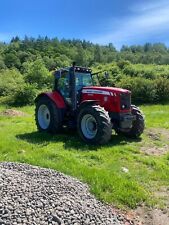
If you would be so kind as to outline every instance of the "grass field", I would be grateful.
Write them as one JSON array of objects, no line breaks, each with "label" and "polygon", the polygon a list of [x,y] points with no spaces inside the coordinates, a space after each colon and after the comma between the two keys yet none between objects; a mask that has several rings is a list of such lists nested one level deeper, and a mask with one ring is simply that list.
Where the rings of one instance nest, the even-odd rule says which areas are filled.
[{"label": "grass field", "polygon": [[[144,202],[149,205],[157,204],[162,206],[162,202],[154,193],[161,187],[169,187],[169,105],[152,105],[150,106],[140,106],[146,117],[146,130],[142,137],[138,140],[132,140],[112,134],[112,138],[108,145],[102,146],[90,146],[81,142],[76,133],[70,133],[66,131],[61,134],[53,136],[48,134],[37,133],[34,121],[34,108],[29,106],[16,109],[25,112],[26,116],[16,117],[5,116],[1,114],[0,119],[0,161],[14,161],[28,163],[54,169],[76,177],[89,184],[92,193],[102,200],[117,206],[134,208]],[[0,112],[5,110],[7,106],[0,106]],[[129,172],[125,173],[123,167],[127,168]]]}]

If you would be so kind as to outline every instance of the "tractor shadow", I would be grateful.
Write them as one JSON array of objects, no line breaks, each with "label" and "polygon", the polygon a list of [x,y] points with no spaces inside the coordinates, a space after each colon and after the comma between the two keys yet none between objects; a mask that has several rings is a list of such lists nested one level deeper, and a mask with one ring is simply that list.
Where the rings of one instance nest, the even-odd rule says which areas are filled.
[{"label": "tractor shadow", "polygon": [[[48,133],[43,133],[35,131],[35,132],[20,134],[16,136],[16,138],[23,140],[29,143],[38,145],[45,146],[49,145],[51,143],[59,143],[59,142],[63,143],[63,147],[67,150],[76,149],[76,150],[85,151],[96,151],[102,147],[102,145],[92,145],[84,143],[78,136],[77,132],[75,131],[73,131],[63,130],[61,133],[53,135]],[[103,146],[105,147],[121,146],[127,145],[128,143],[135,142],[141,142],[142,140],[142,138],[134,139],[127,138],[123,136],[117,135],[113,133],[110,141],[105,145]]]}]

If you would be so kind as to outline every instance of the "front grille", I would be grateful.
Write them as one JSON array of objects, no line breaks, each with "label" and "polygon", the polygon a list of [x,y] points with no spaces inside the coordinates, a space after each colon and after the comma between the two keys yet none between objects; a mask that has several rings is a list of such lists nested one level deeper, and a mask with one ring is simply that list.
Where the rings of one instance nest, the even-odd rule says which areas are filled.
[{"label": "front grille", "polygon": [[120,96],[120,102],[121,110],[129,110],[131,106],[131,97],[130,93],[121,93]]}]

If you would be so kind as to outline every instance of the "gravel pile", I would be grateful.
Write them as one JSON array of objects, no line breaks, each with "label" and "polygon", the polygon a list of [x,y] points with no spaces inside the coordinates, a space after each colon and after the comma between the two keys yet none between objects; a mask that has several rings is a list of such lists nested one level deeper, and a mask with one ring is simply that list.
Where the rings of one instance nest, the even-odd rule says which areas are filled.
[{"label": "gravel pile", "polygon": [[51,225],[88,225],[86,224],[95,225],[125,224],[123,216],[113,214],[111,209],[95,199],[89,192],[88,186],[71,177],[65,175],[50,169],[45,169],[24,164],[10,163],[0,163],[0,225]]}]

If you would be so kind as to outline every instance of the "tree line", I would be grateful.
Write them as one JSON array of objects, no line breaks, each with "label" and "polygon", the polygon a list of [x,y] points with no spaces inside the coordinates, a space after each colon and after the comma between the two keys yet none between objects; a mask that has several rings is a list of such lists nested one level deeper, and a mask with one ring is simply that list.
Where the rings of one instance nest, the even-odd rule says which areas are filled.
[{"label": "tree line", "polygon": [[117,62],[123,60],[127,60],[135,64],[139,63],[146,64],[155,64],[162,65],[169,64],[169,49],[164,44],[160,43],[152,44],[147,42],[144,46],[139,45],[135,45],[129,46],[124,45],[119,51],[110,43],[107,45],[102,45],[94,44],[88,41],[75,39],[72,40],[64,39],[59,40],[58,38],[38,37],[37,39],[30,37],[25,36],[25,38],[21,40],[19,37],[15,37],[8,43],[0,43],[0,69],[11,68],[17,68],[21,73],[25,71],[24,70],[25,63],[32,62],[40,58],[42,59],[45,65],[48,70],[53,70],[54,68],[67,66],[71,64],[73,60],[76,61],[78,65],[85,66],[91,66],[95,65],[99,63],[106,63]]},{"label": "tree line", "polygon": [[105,86],[114,86],[126,88],[132,91],[132,97],[134,102],[143,103],[150,103],[165,102],[169,100],[169,50],[165,45],[160,43],[154,44],[147,43],[142,46],[138,45],[128,46],[124,46],[118,51],[111,43],[107,45],[99,45],[83,40],[68,40],[64,39],[60,40],[56,38],[51,39],[47,37],[41,37],[37,38],[25,37],[22,41],[19,37],[15,37],[8,43],[0,43],[0,102],[11,104],[32,104],[36,95],[41,91],[45,91],[52,88],[53,80],[51,72],[56,69],[71,65],[74,60],[79,65],[92,67],[93,71],[104,70],[109,71],[109,77],[107,80],[102,74],[100,77],[101,84]]}]

